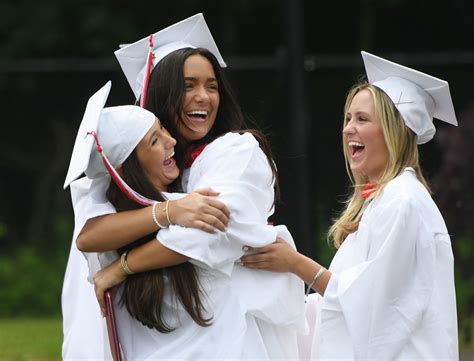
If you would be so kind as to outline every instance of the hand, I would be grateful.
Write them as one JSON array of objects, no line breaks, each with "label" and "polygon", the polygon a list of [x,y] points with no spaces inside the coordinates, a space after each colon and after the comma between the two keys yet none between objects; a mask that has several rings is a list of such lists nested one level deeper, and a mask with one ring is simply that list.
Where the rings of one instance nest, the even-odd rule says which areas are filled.
[{"label": "hand", "polygon": [[294,272],[300,254],[284,240],[278,237],[275,242],[269,245],[259,248],[248,247],[248,252],[251,252],[255,254],[241,257],[241,261],[242,265],[249,268],[257,269],[261,269],[278,272]]},{"label": "hand", "polygon": [[173,223],[186,227],[190,227],[200,229],[209,233],[213,233],[218,231],[224,231],[229,221],[230,211],[224,204],[213,197],[220,195],[210,188],[204,188],[189,194],[181,199],[169,202],[169,215]]},{"label": "hand", "polygon": [[126,279],[127,275],[122,268],[120,262],[120,258],[108,266],[101,270],[96,273],[93,278],[96,297],[100,306],[101,312],[103,317],[106,317],[106,312],[105,291],[121,283]]}]

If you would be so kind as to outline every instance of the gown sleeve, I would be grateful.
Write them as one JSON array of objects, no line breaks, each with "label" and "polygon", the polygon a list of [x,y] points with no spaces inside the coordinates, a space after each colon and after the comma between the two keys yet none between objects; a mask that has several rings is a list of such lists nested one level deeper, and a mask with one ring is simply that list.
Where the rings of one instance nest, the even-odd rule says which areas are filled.
[{"label": "gown sleeve", "polygon": [[274,180],[267,158],[254,137],[249,134],[228,133],[206,147],[191,168],[187,190],[189,192],[204,187],[211,187],[220,193],[218,198],[230,209],[230,220],[225,232],[207,233],[197,229],[174,226],[158,231],[157,240],[172,250],[192,258],[189,262],[230,279],[232,286],[232,294],[237,297],[241,306],[241,312],[252,315],[268,324],[278,325],[303,332],[307,332],[307,325],[304,316],[304,283],[295,275],[288,273],[278,273],[249,269],[242,266],[237,262],[244,253],[242,247],[246,245],[260,247],[273,243],[278,235],[295,248],[294,242],[286,227],[268,225],[268,218],[273,212],[274,190]]},{"label": "gown sleeve", "polygon": [[226,231],[210,234],[197,229],[181,227],[175,225],[159,231],[157,238],[165,246],[175,251],[191,258],[193,263],[202,267],[221,271],[230,276],[235,262],[244,254],[242,247],[246,245],[260,247],[274,242],[278,231],[272,226],[268,224],[268,217],[273,213],[274,188],[273,176],[267,159],[255,138],[247,133],[243,134],[229,133],[209,144],[196,160],[191,169],[187,191],[190,192],[199,188],[210,187],[221,193],[218,198],[230,209],[230,220]]},{"label": "gown sleeve", "polygon": [[[324,325],[329,326],[332,318],[341,313],[352,339],[355,360],[375,359],[380,360],[391,360],[395,358],[410,337],[427,307],[433,287],[433,275],[439,271],[435,269],[435,251],[432,232],[427,227],[422,217],[419,206],[412,197],[395,197],[380,203],[362,220],[356,233],[353,245],[359,249],[354,252],[367,252],[363,257],[364,261],[354,264],[350,267],[333,273],[325,293],[322,306],[322,338],[329,329],[324,330]],[[344,243],[339,251],[343,251]]]},{"label": "gown sleeve", "polygon": [[[105,176],[97,179],[92,180],[86,177],[77,180],[71,183],[71,195],[75,218],[75,223],[73,237],[72,241],[74,246],[77,238],[85,224],[88,220],[92,218],[109,214],[116,213],[116,210],[106,197],[106,192],[111,180],[109,176]],[[107,266],[117,259],[119,254],[114,250],[106,252],[81,252],[87,261],[89,271],[88,276],[89,282],[93,283],[93,276],[101,269]],[[179,199],[187,195],[184,193],[163,193],[166,198],[172,200]]]}]

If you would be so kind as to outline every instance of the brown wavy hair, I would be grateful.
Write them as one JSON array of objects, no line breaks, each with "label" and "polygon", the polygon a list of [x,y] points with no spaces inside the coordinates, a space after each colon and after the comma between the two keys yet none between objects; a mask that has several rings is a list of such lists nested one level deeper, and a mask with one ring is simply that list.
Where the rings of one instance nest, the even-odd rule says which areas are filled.
[{"label": "brown wavy hair", "polygon": [[[146,101],[145,108],[155,114],[160,120],[163,125],[177,141],[175,158],[180,168],[183,170],[185,149],[190,145],[198,146],[205,143],[209,143],[228,132],[250,133],[255,137],[266,156],[273,175],[275,194],[275,200],[279,199],[280,192],[276,166],[274,162],[270,144],[264,134],[259,129],[246,129],[244,116],[231,86],[226,77],[224,72],[215,56],[205,48],[183,48],[170,53],[157,64],[150,75],[149,86]],[[184,63],[192,55],[199,55],[204,57],[211,63],[217,80],[220,102],[215,122],[209,133],[203,138],[193,142],[189,142],[182,138],[177,129],[177,121],[186,126],[181,117],[185,92]]]}]

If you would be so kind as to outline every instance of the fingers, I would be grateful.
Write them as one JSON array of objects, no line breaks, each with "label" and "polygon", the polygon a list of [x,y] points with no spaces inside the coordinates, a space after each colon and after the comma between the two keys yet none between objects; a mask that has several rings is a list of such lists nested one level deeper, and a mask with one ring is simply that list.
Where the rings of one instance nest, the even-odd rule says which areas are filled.
[{"label": "fingers", "polygon": [[208,198],[206,199],[209,205],[225,215],[225,217],[229,218],[230,216],[230,211],[227,206],[223,203],[215,199],[211,198]]},{"label": "fingers", "polygon": [[203,188],[201,189],[195,190],[195,192],[200,194],[204,196],[217,196],[221,193],[220,192],[214,191],[212,188],[208,187],[207,188]]},{"label": "fingers", "polygon": [[95,288],[96,297],[100,307],[102,316],[104,317],[107,315],[105,297],[105,291],[102,289],[98,287]]},{"label": "fingers", "polygon": [[204,188],[194,191],[194,192],[206,197],[202,199],[211,207],[216,209],[224,214],[227,219],[230,215],[230,211],[226,205],[222,202],[211,197],[216,196],[220,194],[220,192],[213,191],[211,188]]},{"label": "fingers", "polygon": [[267,254],[255,254],[257,255],[253,255],[245,256],[241,257],[241,263],[246,266],[254,265],[260,263],[269,261],[266,255]]},{"label": "fingers", "polygon": [[[212,225],[200,220],[195,220],[197,221],[194,221],[191,227],[199,229],[208,233],[215,233],[219,230]],[[224,229],[225,231],[225,226]]]},{"label": "fingers", "polygon": [[229,221],[229,219],[223,215],[223,213],[218,212],[214,210],[210,209],[209,212],[204,213],[200,215],[200,220],[217,229],[215,230],[225,231]]},{"label": "fingers", "polygon": [[[214,207],[207,203],[207,201],[199,208],[199,212],[194,212],[193,216],[194,220],[194,224],[191,224],[191,226],[197,228],[201,228],[196,226],[196,222],[200,221],[207,224],[216,229],[213,231],[224,231],[229,222],[229,218],[228,214],[227,214],[216,207]],[[206,231],[208,231],[208,227],[206,227]]]},{"label": "fingers", "polygon": [[249,263],[243,263],[242,265],[248,268],[254,269],[267,270],[271,270],[271,267],[269,262],[267,261],[261,261],[263,262]]}]

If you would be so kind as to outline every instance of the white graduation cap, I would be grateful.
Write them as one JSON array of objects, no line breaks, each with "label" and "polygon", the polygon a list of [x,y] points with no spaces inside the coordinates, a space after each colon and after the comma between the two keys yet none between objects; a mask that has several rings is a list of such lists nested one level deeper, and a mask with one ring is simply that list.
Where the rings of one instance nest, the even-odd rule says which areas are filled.
[{"label": "white graduation cap", "polygon": [[432,139],[436,131],[433,121],[433,117],[453,125],[457,126],[457,121],[450,93],[448,82],[398,64],[389,61],[366,52],[361,52],[369,83],[381,89],[389,96],[404,119],[406,126],[412,130],[417,136],[417,144],[423,144]]},{"label": "white graduation cap", "polygon": [[[166,56],[176,50],[184,48],[196,48],[200,47],[209,50],[217,59],[222,68],[227,66],[220,53],[202,14],[203,13],[199,13],[153,34],[153,67]],[[141,96],[145,82],[147,63],[149,48],[149,36],[124,47],[114,52],[137,99]]]},{"label": "white graduation cap", "polygon": [[[79,128],[74,146],[68,171],[64,185],[64,189],[84,172],[89,179],[96,179],[108,175],[109,172],[102,158],[106,155],[106,159],[111,167],[116,168],[125,161],[155,122],[154,114],[140,107],[131,105],[103,108],[111,88],[111,82],[109,81],[89,99],[82,121]],[[102,155],[95,144],[96,140],[93,134],[96,135],[101,147]],[[112,178],[117,182],[112,173]]]}]

